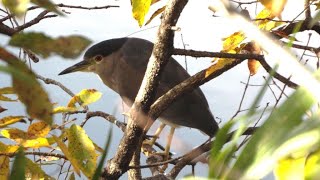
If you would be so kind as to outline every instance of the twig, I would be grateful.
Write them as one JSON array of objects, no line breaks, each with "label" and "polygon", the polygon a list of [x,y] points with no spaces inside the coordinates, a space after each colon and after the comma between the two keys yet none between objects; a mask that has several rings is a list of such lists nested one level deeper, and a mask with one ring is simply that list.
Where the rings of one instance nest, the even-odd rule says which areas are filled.
[{"label": "twig", "polygon": [[15,28],[13,29],[17,32],[19,32],[34,25],[38,23],[42,20],[46,18],[58,17],[57,16],[59,15],[46,15],[50,12],[46,10],[42,12],[36,17],[30,21],[22,25]]},{"label": "twig", "polygon": [[237,112],[230,118],[233,119],[240,113],[242,106],[245,96],[246,93],[249,86],[250,79],[251,75],[249,74],[247,82],[245,85],[244,91],[243,91],[239,106],[238,105],[238,109]]},{"label": "twig", "polygon": [[99,6],[95,6],[89,7],[79,6],[67,5],[60,3],[61,4],[57,4],[55,5],[59,7],[70,8],[79,9],[90,10],[105,9],[114,8],[118,8],[121,7],[117,5],[113,5]]},{"label": "twig", "polygon": [[46,78],[40,75],[36,74],[36,77],[41,80],[45,82],[47,84],[51,84],[55,85],[59,87],[68,94],[72,97],[76,95],[73,92],[67,88],[61,83],[55,80],[48,78]]},{"label": "twig", "polygon": [[83,127],[88,120],[93,117],[101,117],[114,124],[118,127],[124,132],[126,128],[126,124],[119,121],[117,121],[115,117],[111,115],[101,111],[95,111],[93,112],[87,112],[85,120],[82,122],[80,126]]},{"label": "twig", "polygon": [[[168,178],[169,176],[169,179],[175,179],[181,170],[193,160],[200,155],[210,150],[212,146],[212,143],[214,143],[214,141],[209,141],[211,142],[207,142],[194,149],[188,153],[183,156],[182,157],[177,163],[174,167],[167,175]],[[259,127],[250,127],[241,135],[252,135],[258,128]],[[228,134],[228,138],[226,142],[230,141],[235,131],[232,132]]]},{"label": "twig", "polygon": [[[41,152],[37,152],[33,151],[34,152],[24,152],[24,154],[29,155],[45,156],[49,156],[56,157],[58,158],[67,160],[67,159],[64,155],[56,153]],[[12,157],[16,155],[17,153],[18,152],[8,153],[1,153],[0,151],[0,156],[2,155]]]}]

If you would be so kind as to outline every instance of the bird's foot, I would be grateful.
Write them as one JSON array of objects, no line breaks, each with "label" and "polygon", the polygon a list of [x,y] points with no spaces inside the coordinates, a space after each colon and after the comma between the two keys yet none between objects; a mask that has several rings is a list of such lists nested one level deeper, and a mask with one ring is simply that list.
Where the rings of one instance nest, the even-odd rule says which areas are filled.
[{"label": "bird's foot", "polygon": [[[164,157],[163,158],[163,161],[166,161],[170,159],[171,158],[169,154],[171,152],[163,151],[161,152],[156,152],[153,154],[160,156]],[[165,164],[161,167],[159,168],[159,172],[162,173],[166,172],[165,171],[168,167],[168,163]]]}]

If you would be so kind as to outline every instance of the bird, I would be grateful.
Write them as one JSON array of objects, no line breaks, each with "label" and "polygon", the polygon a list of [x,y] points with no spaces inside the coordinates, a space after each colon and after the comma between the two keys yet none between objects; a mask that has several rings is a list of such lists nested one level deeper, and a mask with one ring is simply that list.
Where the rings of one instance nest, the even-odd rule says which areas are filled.
[{"label": "bird", "polygon": [[[124,103],[130,107],[132,106],[141,84],[145,73],[150,56],[151,56],[154,44],[147,40],[139,38],[129,37],[123,37],[106,40],[98,43],[92,46],[84,53],[84,57],[82,61],[60,72],[59,75],[62,75],[75,72],[92,72],[97,74],[103,82],[103,83],[114,91],[119,94]],[[168,107],[165,111],[161,113],[159,119],[165,124],[169,125],[174,128],[169,132],[173,133],[175,127],[187,127],[197,129],[206,134],[211,138],[215,135],[219,127],[213,115],[210,110],[208,103],[205,96],[199,87],[190,92],[187,92],[181,96]],[[171,56],[164,69],[160,79],[156,94],[157,99],[175,86],[190,77],[187,71]],[[158,130],[155,137],[160,135]]]}]

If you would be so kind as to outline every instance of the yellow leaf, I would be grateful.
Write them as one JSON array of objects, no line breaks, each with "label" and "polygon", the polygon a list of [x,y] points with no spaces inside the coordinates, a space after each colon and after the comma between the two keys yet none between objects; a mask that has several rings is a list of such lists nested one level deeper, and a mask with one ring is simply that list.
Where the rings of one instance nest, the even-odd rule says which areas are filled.
[{"label": "yellow leaf", "polygon": [[25,175],[26,179],[46,179],[44,180],[55,179],[51,177],[44,172],[39,165],[35,163],[31,160],[27,158],[24,159],[26,159],[26,163],[25,168],[26,166],[25,173],[26,173]]},{"label": "yellow leaf", "polygon": [[233,59],[219,59],[217,63],[210,66],[210,67],[206,69],[205,77],[207,77],[211,75],[213,73],[220,69],[221,69],[227,65],[232,63],[235,60]]},{"label": "yellow leaf", "polygon": [[3,5],[7,7],[11,12],[19,17],[21,17],[26,12],[28,3],[31,1],[29,0],[2,0]]},{"label": "yellow leaf", "polygon": [[154,12],[150,18],[146,23],[145,25],[148,25],[154,18],[160,14],[165,10],[166,6],[164,6],[160,8]]},{"label": "yellow leaf", "polygon": [[4,49],[0,47],[0,59],[1,59],[8,63],[8,67],[9,67],[15,71],[10,72],[12,77],[12,81],[14,90],[17,94],[19,99],[25,104],[28,114],[33,118],[41,120],[47,122],[48,124],[52,124],[52,105],[47,94],[40,84],[37,80],[35,74],[28,68],[26,64],[21,61],[16,57]]},{"label": "yellow leaf", "polygon": [[145,17],[149,10],[152,0],[132,0],[132,11],[133,17],[137,20],[140,27],[143,25]]},{"label": "yellow leaf", "polygon": [[14,89],[11,87],[3,87],[5,88],[0,88],[0,94],[15,94]]},{"label": "yellow leaf", "polygon": [[256,17],[256,19],[266,19],[264,20],[257,20],[256,23],[257,24],[259,29],[265,30],[268,31],[285,23],[283,22],[279,22],[273,21],[271,20],[275,18],[275,15],[269,10],[265,8],[266,9],[261,10]]},{"label": "yellow leaf", "polygon": [[318,150],[310,154],[307,158],[304,171],[305,176],[305,180],[311,180],[320,179],[320,150]]},{"label": "yellow leaf", "polygon": [[12,145],[7,145],[1,142],[0,143],[0,153],[13,153],[17,151],[19,147],[20,146]]},{"label": "yellow leaf", "polygon": [[61,113],[74,112],[78,110],[78,108],[73,107],[69,107],[59,106],[55,108],[54,107],[53,112],[54,114],[59,113]]},{"label": "yellow leaf", "polygon": [[4,155],[0,156],[0,179],[8,179],[10,170],[9,169],[9,162],[10,160],[8,156],[2,156]]},{"label": "yellow leaf", "polygon": [[1,131],[1,133],[3,136],[16,142],[24,147],[29,148],[34,148],[47,147],[51,145],[53,143],[51,139],[50,138],[36,137],[30,137],[27,132],[25,132],[19,129],[14,128],[12,129],[6,129]]},{"label": "yellow leaf", "polygon": [[267,25],[270,21],[271,23],[270,19],[273,19],[275,17],[270,10],[269,10],[265,8],[266,9],[262,9],[264,10],[260,11],[256,17],[256,19],[266,19],[264,20],[260,20],[256,21],[256,25],[257,24],[259,29],[264,29]]},{"label": "yellow leaf", "polygon": [[151,5],[152,5],[160,1],[161,0],[152,0]]},{"label": "yellow leaf", "polygon": [[13,124],[17,122],[21,122],[25,116],[9,116],[5,117],[1,119],[0,120],[0,128],[2,128],[7,126],[11,124]]},{"label": "yellow leaf", "polygon": [[47,135],[50,131],[51,129],[49,125],[43,121],[38,121],[40,122],[36,122],[32,124],[28,127],[28,132],[27,130],[28,136],[29,140],[30,138],[39,137],[43,137],[47,136]]},{"label": "yellow leaf", "polygon": [[260,0],[258,1],[262,3],[260,4],[262,4],[274,14],[274,15],[279,17],[284,8],[284,7],[286,4],[287,0]]},{"label": "yellow leaf", "polygon": [[264,18],[272,19],[276,16],[273,14],[272,13],[269,9],[265,8],[259,12],[256,16],[255,18],[258,19],[266,19]]},{"label": "yellow leaf", "polygon": [[103,94],[94,89],[85,89],[83,90],[72,98],[69,102],[67,106],[72,108],[77,106],[75,105],[77,102],[81,103],[81,106],[85,106],[94,102],[95,102],[101,98],[102,95]]},{"label": "yellow leaf", "polygon": [[38,158],[42,160],[41,161],[47,162],[60,160],[60,158],[53,156],[41,156]]},{"label": "yellow leaf", "polygon": [[26,148],[33,148],[48,147],[50,146],[50,143],[48,139],[47,138],[39,137],[38,138],[28,139],[22,142],[21,145]]},{"label": "yellow leaf", "polygon": [[275,169],[274,173],[277,180],[281,180],[298,179],[304,179],[304,167],[306,159],[305,157],[297,158],[292,158],[288,157],[279,161]]},{"label": "yellow leaf", "polygon": [[236,32],[231,35],[230,36],[223,39],[223,51],[227,52],[234,49],[246,38],[243,32],[239,31],[240,32]]},{"label": "yellow leaf", "polygon": [[73,156],[71,156],[67,146],[57,137],[53,135],[53,138],[56,142],[59,147],[63,153],[68,159],[72,165],[74,169],[74,170],[80,177],[80,169],[76,160],[76,159],[73,158]]},{"label": "yellow leaf", "polygon": [[11,102],[17,101],[18,100],[12,99],[1,94],[0,95],[0,101],[4,101]]},{"label": "yellow leaf", "polygon": [[9,139],[13,140],[19,143],[20,143],[27,138],[27,133],[19,129],[13,128],[11,129],[6,129],[1,131],[1,134],[5,137]]},{"label": "yellow leaf", "polygon": [[96,167],[97,156],[98,156],[95,151],[95,148],[93,143],[82,128],[80,126],[73,124],[68,131],[68,150],[70,154],[76,161],[79,167],[82,171],[87,177],[89,180],[92,177],[95,171]]},{"label": "yellow leaf", "polygon": [[8,97],[4,96],[4,94],[15,94],[14,91],[15,90],[11,87],[3,87],[5,88],[0,88],[0,100],[3,101],[10,101],[8,102],[13,101],[17,101],[16,99],[12,99]]}]

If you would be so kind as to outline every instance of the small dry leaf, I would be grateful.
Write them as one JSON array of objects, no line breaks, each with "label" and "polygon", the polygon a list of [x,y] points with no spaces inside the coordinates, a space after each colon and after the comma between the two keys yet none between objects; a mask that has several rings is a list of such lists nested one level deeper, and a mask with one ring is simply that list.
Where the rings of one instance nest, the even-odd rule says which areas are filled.
[{"label": "small dry leaf", "polygon": [[248,62],[248,66],[250,73],[251,76],[255,75],[258,71],[260,66],[261,66],[260,62],[256,60],[252,59],[249,59]]},{"label": "small dry leaf", "polygon": [[[261,49],[260,47],[256,42],[252,41],[248,43],[243,49],[244,50],[248,52],[246,53],[253,54],[261,54]],[[259,69],[260,65],[261,66],[260,62],[254,59],[248,59],[248,66],[250,73],[251,76],[255,75]]]}]

